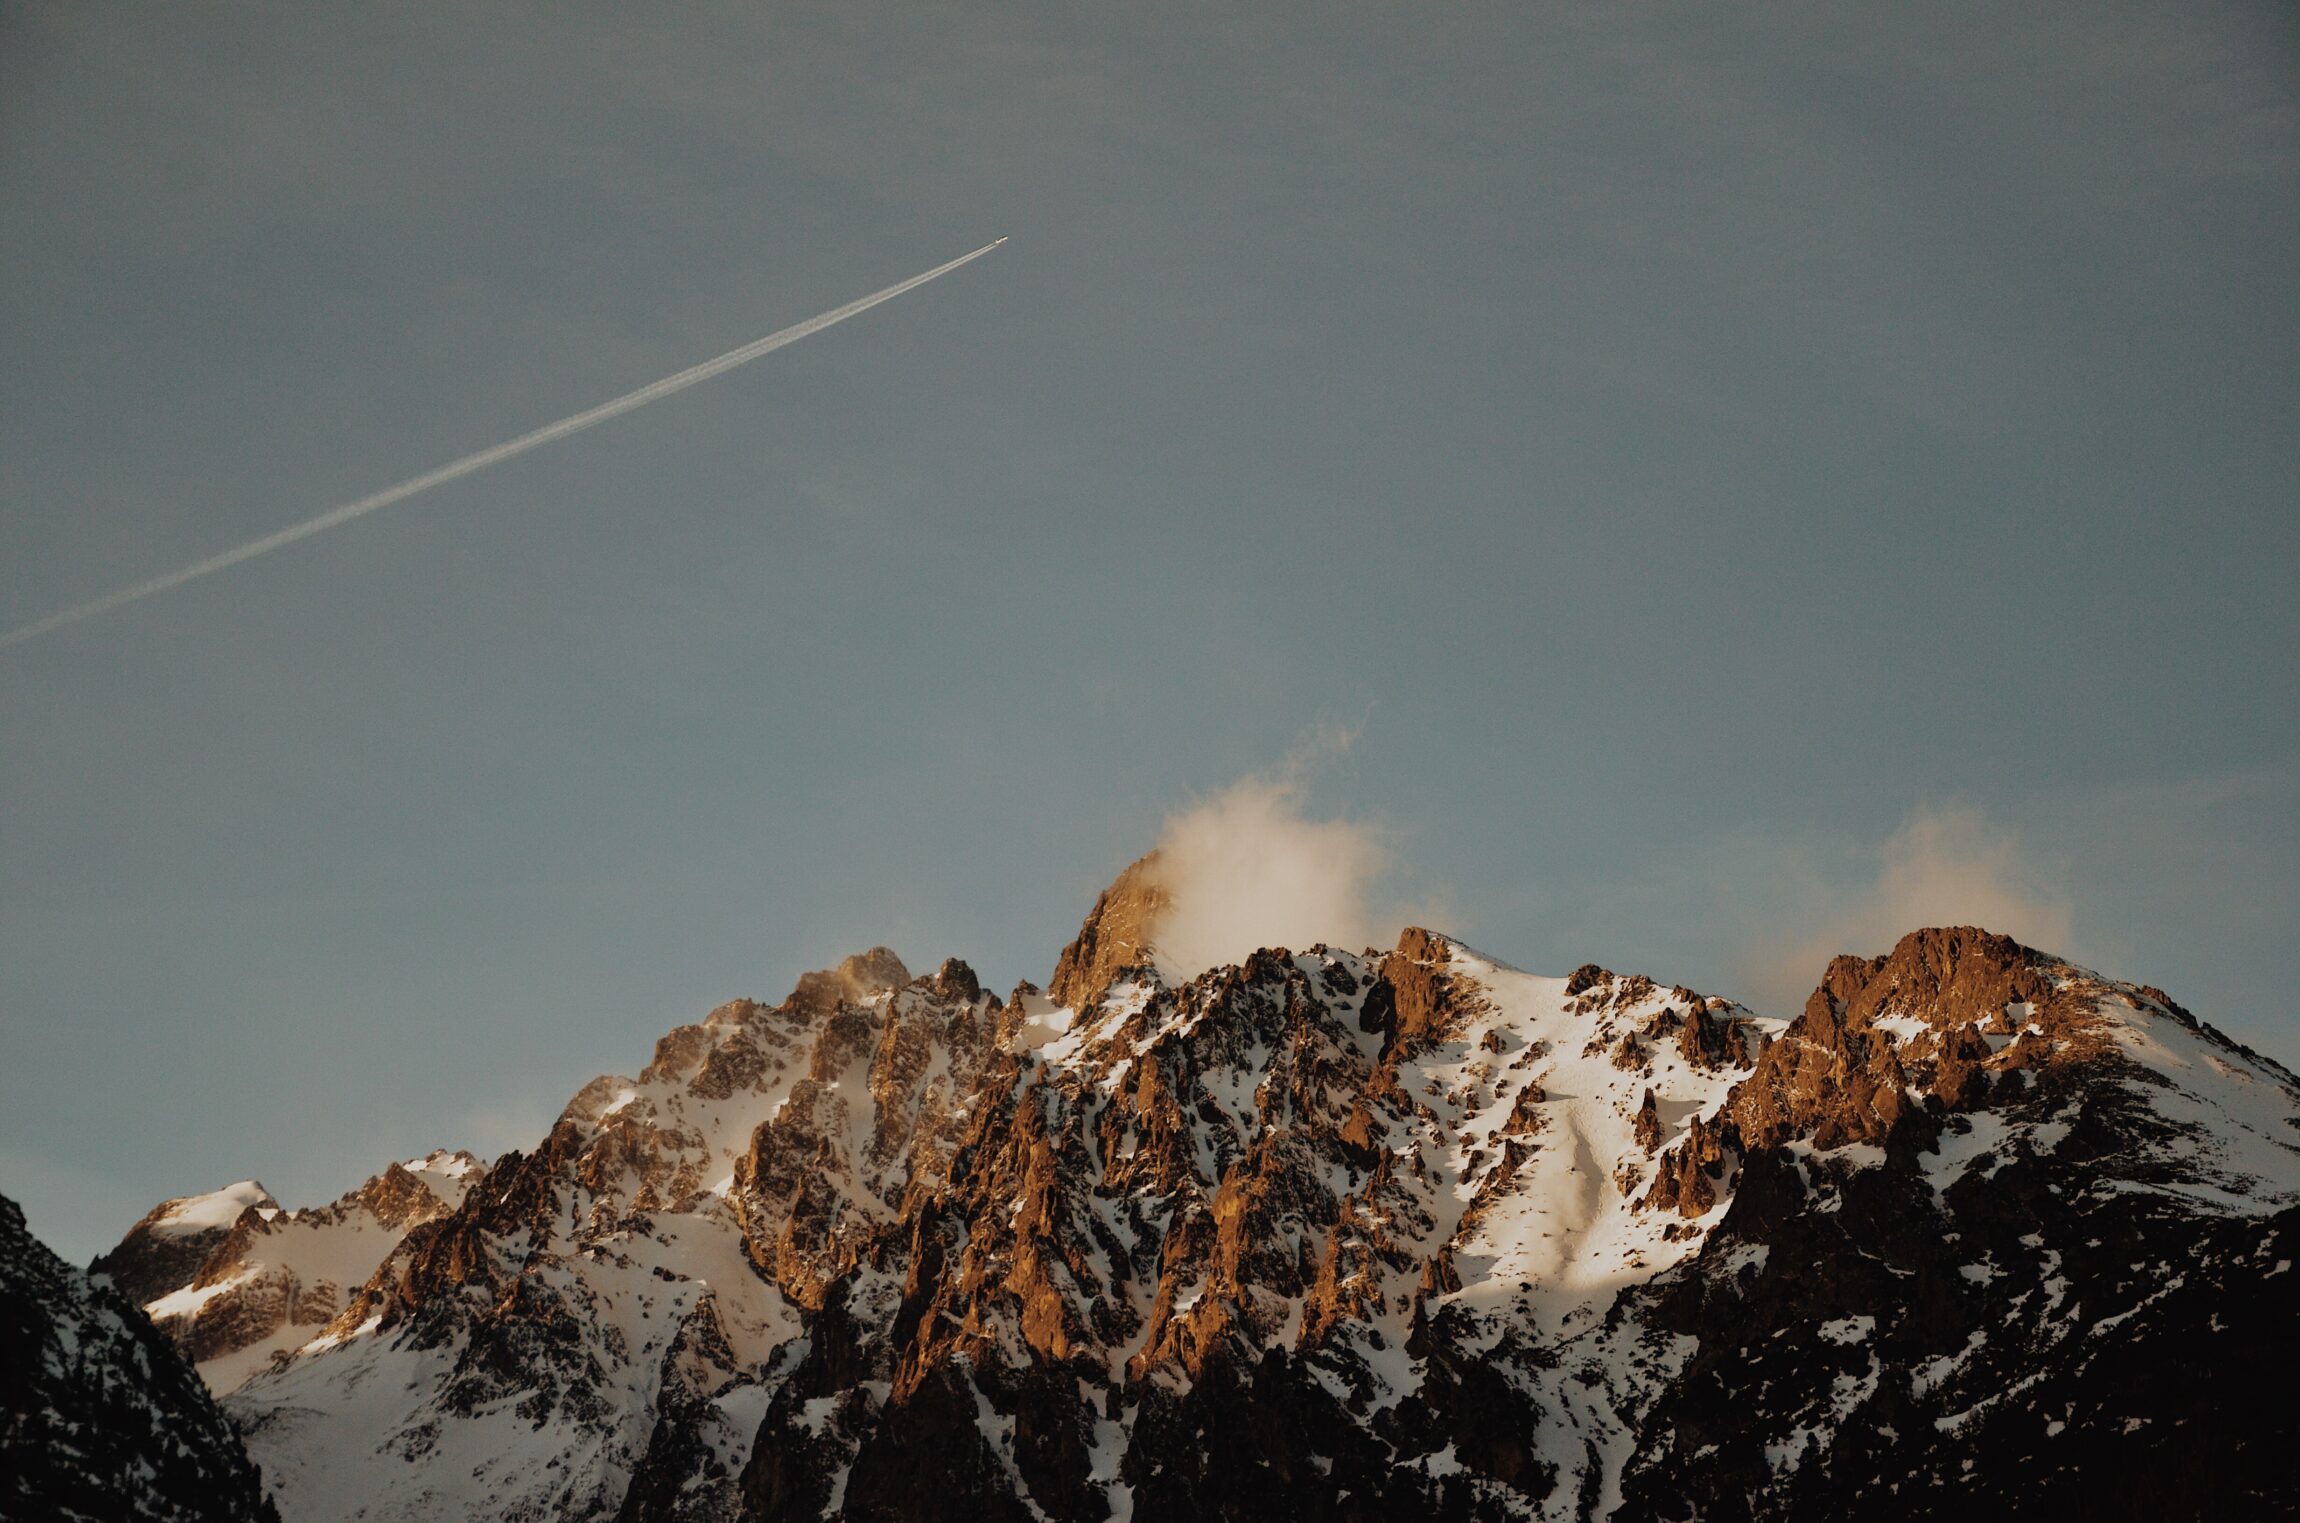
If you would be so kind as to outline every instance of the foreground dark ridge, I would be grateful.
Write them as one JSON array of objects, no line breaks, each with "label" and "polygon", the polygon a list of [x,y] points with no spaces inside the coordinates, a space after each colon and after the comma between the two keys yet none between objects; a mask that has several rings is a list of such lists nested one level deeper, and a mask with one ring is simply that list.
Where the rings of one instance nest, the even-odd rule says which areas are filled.
[{"label": "foreground dark ridge", "polygon": [[244,1376],[222,1308],[289,1257],[276,1206],[250,1204],[191,1272],[123,1248],[112,1266],[153,1298],[206,1296],[170,1326],[198,1344],[288,1518],[849,1519],[1920,1518],[1959,1506],[1998,1516],[2246,1516],[2293,1509],[2291,1405],[2260,1397],[2300,1356],[2287,1294],[2300,1182],[2295,1079],[2146,988],[2116,983],[1974,928],[1919,931],[1880,959],[1839,958],[1794,1022],[1594,967],[1540,980],[1418,930],[1386,953],[1278,952],[1171,985],[1146,962],[1156,905],[1122,878],[1062,959],[1062,1003],[1027,986],[997,1001],[958,962],[918,979],[882,949],[807,979],[778,1006],[738,1002],[664,1038],[642,1074],[587,1085],[540,1144],[422,1202],[396,1184],[388,1252],[322,1329],[246,1319],[288,1349]]},{"label": "foreground dark ridge", "polygon": [[277,1523],[238,1436],[182,1357],[119,1291],[70,1267],[29,1234],[17,1203],[0,1196],[0,1519],[24,1523],[36,1520],[169,1520],[173,1523]]}]

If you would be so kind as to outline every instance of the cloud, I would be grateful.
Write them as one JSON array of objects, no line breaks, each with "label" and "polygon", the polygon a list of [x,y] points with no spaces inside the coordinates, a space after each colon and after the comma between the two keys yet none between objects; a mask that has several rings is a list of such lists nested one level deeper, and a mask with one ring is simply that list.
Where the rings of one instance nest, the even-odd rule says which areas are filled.
[{"label": "cloud", "polygon": [[490,1161],[513,1149],[524,1152],[537,1148],[550,1132],[558,1112],[539,1102],[535,1096],[505,1096],[502,1102],[468,1109],[463,1115],[460,1137],[436,1145],[465,1148]]},{"label": "cloud", "polygon": [[[1403,911],[1381,899],[1381,889],[1398,868],[1388,831],[1365,821],[1311,818],[1306,815],[1308,755],[1298,755],[1274,773],[1251,775],[1167,818],[1155,857],[1157,879],[1173,901],[1151,934],[1164,972],[1177,978],[1240,961],[1261,947],[1303,948],[1318,942],[1355,949],[1391,943],[1404,922]],[[1319,749],[1344,747],[1347,738],[1321,742]]]},{"label": "cloud", "polygon": [[1910,931],[1929,926],[1977,925],[2058,955],[2072,955],[2073,917],[2069,898],[2027,857],[2019,837],[1966,804],[1919,808],[1881,846],[1860,855],[1876,864],[1873,880],[1847,884],[1808,858],[1771,915],[1776,928],[1759,936],[1741,956],[1741,979],[1761,1005],[1782,1011],[1799,1007],[1833,956],[1840,953],[1879,954]]}]

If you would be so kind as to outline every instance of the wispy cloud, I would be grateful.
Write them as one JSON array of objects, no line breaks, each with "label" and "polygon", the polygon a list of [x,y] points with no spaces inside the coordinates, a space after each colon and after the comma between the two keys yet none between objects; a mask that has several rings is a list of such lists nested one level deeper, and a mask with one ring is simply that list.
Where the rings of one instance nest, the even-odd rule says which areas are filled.
[{"label": "wispy cloud", "polygon": [[1301,948],[1317,942],[1356,948],[1390,943],[1405,920],[1406,911],[1385,893],[1400,867],[1392,833],[1374,822],[1337,818],[1315,819],[1308,814],[1308,777],[1322,759],[1347,749],[1351,735],[1330,731],[1297,751],[1274,771],[1252,774],[1168,817],[1158,844],[1159,878],[1174,902],[1153,933],[1163,967],[1178,977],[1240,961],[1260,947]]},{"label": "wispy cloud", "polygon": [[1890,947],[1901,936],[1920,927],[1970,924],[2005,934],[2041,949],[2070,956],[2075,941],[2071,898],[2027,853],[2019,836],[1967,804],[1919,807],[1882,845],[1860,855],[1874,871],[1850,884],[1810,855],[1785,862],[1787,882],[1774,887],[1768,927],[1754,937],[1739,956],[1741,982],[1764,1007],[1793,1010],[1814,985],[1831,957],[1845,952],[1872,955]]}]

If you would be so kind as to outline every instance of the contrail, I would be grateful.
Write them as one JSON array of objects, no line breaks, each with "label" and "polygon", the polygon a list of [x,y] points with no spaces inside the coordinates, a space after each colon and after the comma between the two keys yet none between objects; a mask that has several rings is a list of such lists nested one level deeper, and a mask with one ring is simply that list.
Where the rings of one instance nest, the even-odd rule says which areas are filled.
[{"label": "contrail", "polygon": [[303,522],[0,635],[0,650],[224,569],[465,476],[633,410],[745,364],[906,293],[987,254],[1007,241],[1004,237],[935,268],[531,432],[441,466]]}]

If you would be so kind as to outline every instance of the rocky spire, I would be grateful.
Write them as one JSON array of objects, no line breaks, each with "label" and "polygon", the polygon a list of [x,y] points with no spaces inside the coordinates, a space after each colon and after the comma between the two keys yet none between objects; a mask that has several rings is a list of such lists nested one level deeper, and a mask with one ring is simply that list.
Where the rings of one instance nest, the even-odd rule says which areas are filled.
[{"label": "rocky spire", "polygon": [[1152,962],[1155,950],[1151,939],[1158,921],[1171,904],[1171,896],[1156,876],[1157,854],[1154,850],[1128,866],[1098,897],[1076,937],[1061,953],[1048,991],[1058,1004],[1081,1011],[1096,1003],[1120,969]]}]

